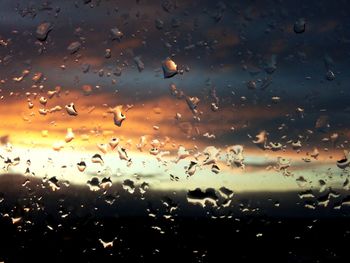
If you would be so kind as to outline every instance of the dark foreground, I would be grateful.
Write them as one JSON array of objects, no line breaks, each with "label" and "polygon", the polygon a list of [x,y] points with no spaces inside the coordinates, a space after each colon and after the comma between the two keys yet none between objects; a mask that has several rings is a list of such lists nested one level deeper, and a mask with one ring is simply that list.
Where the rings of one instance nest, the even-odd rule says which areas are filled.
[{"label": "dark foreground", "polygon": [[[23,187],[24,177],[16,175],[3,175],[0,179],[0,191],[4,199],[0,204],[0,260],[6,262],[154,262],[158,260],[170,262],[253,262],[338,262],[348,262],[348,246],[350,239],[350,222],[347,208],[334,210],[331,203],[326,207],[318,207],[314,210],[304,208],[296,193],[270,193],[234,195],[232,205],[223,209],[210,206],[203,208],[198,205],[188,204],[184,197],[185,193],[170,193],[149,191],[143,195],[136,191],[131,195],[119,186],[114,186],[104,194],[103,191],[92,192],[85,187],[65,186],[54,192],[38,179],[32,179]],[[104,247],[102,243],[113,241],[113,246]],[[277,199],[280,205],[274,206]]]}]

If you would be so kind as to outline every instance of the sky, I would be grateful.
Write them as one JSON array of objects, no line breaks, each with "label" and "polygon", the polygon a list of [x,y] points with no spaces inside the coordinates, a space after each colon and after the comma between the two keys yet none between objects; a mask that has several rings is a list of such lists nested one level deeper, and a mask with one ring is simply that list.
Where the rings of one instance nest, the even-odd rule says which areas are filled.
[{"label": "sky", "polygon": [[[153,188],[168,189],[187,189],[227,186],[236,191],[282,191],[309,188],[320,188],[320,180],[326,181],[329,187],[342,187],[347,170],[337,168],[336,161],[344,158],[344,150],[348,150],[349,124],[349,71],[350,22],[346,14],[350,7],[347,1],[328,2],[312,1],[147,1],[143,0],[119,1],[63,1],[17,1],[3,0],[0,11],[0,124],[2,173],[24,173],[28,167],[31,173],[49,178],[54,177],[83,185],[92,177],[111,177],[113,181],[122,181],[129,177],[140,183],[147,180]],[[179,73],[170,78],[163,78],[162,63],[167,57],[176,62]],[[111,110],[122,104],[122,112],[126,117],[120,127],[114,123]],[[37,26],[48,21],[52,28],[44,41],[37,38]],[[73,102],[79,115],[69,115],[64,107]],[[191,110],[188,102],[191,97],[200,99],[196,111]],[[124,33],[120,39],[112,39],[110,31],[113,27]],[[231,147],[243,145],[243,158],[233,152]],[[77,162],[85,161],[88,167],[82,173],[77,170]],[[80,42],[80,49],[73,53],[67,48],[74,42]],[[92,163],[92,155],[99,153],[105,163]],[[132,162],[120,158],[119,149],[125,149]],[[119,145],[113,149],[108,145],[112,138],[119,138]],[[277,151],[270,150],[270,143],[281,143],[281,149]],[[74,133],[74,139],[67,142],[67,128]],[[264,134],[262,144],[255,143],[257,134]],[[192,161],[197,171],[191,176],[188,172]],[[297,34],[295,26],[300,24],[306,29]],[[214,163],[221,169],[217,174],[211,170]],[[281,158],[288,161],[288,168],[282,168]],[[207,154],[208,147],[215,147],[214,153]],[[179,177],[179,182],[170,179],[170,174]],[[317,157],[311,157],[316,148],[319,153]],[[204,164],[209,157],[214,159],[210,164]],[[6,165],[7,158],[11,159],[13,165]],[[184,150],[186,157],[178,159]],[[231,160],[242,159],[240,164]],[[12,161],[20,156],[19,163]],[[144,66],[137,65],[140,60]]]}]

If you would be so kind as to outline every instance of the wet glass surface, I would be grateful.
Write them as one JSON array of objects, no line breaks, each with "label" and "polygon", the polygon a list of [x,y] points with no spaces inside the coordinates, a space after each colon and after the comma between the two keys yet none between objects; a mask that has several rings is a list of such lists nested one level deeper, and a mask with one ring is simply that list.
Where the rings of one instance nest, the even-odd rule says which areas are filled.
[{"label": "wet glass surface", "polygon": [[235,262],[269,261],[286,262],[347,262],[348,253],[344,245],[349,242],[350,220],[349,83],[350,26],[348,1],[278,1],[140,0],[59,0],[1,0],[0,8],[0,262],[154,262],[158,260],[185,262],[220,262],[222,258]]}]

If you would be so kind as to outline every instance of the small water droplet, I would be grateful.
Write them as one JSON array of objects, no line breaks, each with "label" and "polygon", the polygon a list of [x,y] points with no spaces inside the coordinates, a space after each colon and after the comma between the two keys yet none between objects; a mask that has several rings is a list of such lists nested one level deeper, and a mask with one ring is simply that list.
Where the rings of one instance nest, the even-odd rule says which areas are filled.
[{"label": "small water droplet", "polygon": [[178,73],[177,66],[174,61],[169,58],[167,58],[162,62],[162,66],[164,78],[170,78],[174,76]]},{"label": "small water droplet", "polygon": [[65,108],[67,112],[70,116],[77,116],[78,114],[78,113],[73,102],[67,105],[65,105]]},{"label": "small water droplet", "polygon": [[100,154],[94,154],[92,157],[91,161],[93,162],[91,163],[98,163],[102,165],[104,164],[104,162]]},{"label": "small water droplet", "polygon": [[83,172],[86,168],[87,165],[86,164],[84,161],[80,161],[82,162],[77,163],[77,167],[80,172]]},{"label": "small water droplet", "polygon": [[45,41],[47,38],[48,34],[53,28],[52,24],[49,22],[44,22],[39,25],[36,30],[36,35],[37,39],[41,41]]},{"label": "small water droplet", "polygon": [[294,27],[293,28],[295,33],[300,34],[300,33],[304,33],[305,31],[306,26],[306,22],[304,18],[300,18],[294,23]]}]

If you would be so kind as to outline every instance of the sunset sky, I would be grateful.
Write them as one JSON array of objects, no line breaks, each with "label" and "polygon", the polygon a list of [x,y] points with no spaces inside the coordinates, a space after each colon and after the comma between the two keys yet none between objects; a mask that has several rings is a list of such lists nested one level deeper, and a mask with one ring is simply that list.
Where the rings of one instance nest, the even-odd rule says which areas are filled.
[{"label": "sunset sky", "polygon": [[[226,186],[235,191],[283,191],[309,187],[320,188],[319,179],[326,180],[328,186],[341,187],[345,178],[339,177],[344,171],[336,166],[337,160],[344,158],[343,150],[348,150],[350,110],[349,106],[350,92],[346,84],[350,79],[346,64],[349,56],[350,28],[343,26],[347,15],[346,9],[330,3],[320,5],[316,12],[301,4],[299,9],[287,7],[295,4],[291,1],[278,8],[278,0],[271,9],[270,2],[260,1],[253,5],[245,0],[232,4],[214,1],[177,1],[177,5],[162,6],[159,1],[84,1],[61,1],[57,2],[3,0],[0,16],[0,111],[1,161],[4,168],[1,173],[24,173],[27,167],[38,176],[56,177],[73,183],[84,184],[93,176],[110,177],[114,183],[132,177],[140,183],[149,182],[154,189],[188,189]],[[245,168],[227,163],[228,148],[242,144]],[[216,162],[220,169],[218,174],[211,171],[212,164],[203,165],[206,156],[202,153],[210,145],[220,150]],[[253,142],[261,131],[267,131],[266,143],[282,143],[283,150],[262,149]],[[162,62],[169,57],[178,65],[179,74],[169,78],[163,77]],[[115,125],[110,109],[122,104],[125,118],[120,127]],[[36,37],[37,27],[44,22],[50,22],[52,28],[44,42]],[[298,34],[293,31],[294,22],[307,12],[305,33]],[[153,140],[158,140],[164,155],[159,161],[151,152]],[[290,160],[289,177],[279,168],[278,157]],[[131,166],[119,158],[117,148],[125,148],[132,161]],[[197,113],[191,110],[187,101],[191,96],[199,99]],[[191,161],[196,161],[197,171],[187,178],[186,170]],[[179,146],[189,151],[189,156],[176,162]],[[64,107],[73,102],[79,115],[69,115]],[[12,160],[19,156],[21,163],[7,168],[5,162],[8,157]],[[113,27],[124,33],[120,40],[110,38]],[[98,152],[102,157],[105,164],[92,163],[90,158]],[[73,55],[67,48],[74,42],[79,42],[81,46]],[[112,151],[108,144],[112,138],[119,138],[119,146]],[[69,142],[64,142],[68,129],[72,129],[75,138]],[[76,164],[83,160],[88,166],[84,172],[79,172]],[[171,93],[171,87],[184,94],[180,98]],[[98,148],[98,144],[107,144],[106,154]],[[293,149],[292,143],[299,140],[302,148]],[[316,148],[320,152],[317,158],[309,157]],[[178,182],[170,181],[170,174],[180,177]],[[141,148],[137,147],[143,135],[145,139]],[[144,69],[137,67],[140,59],[144,65]],[[50,111],[44,115],[39,113],[40,109]],[[341,11],[335,16],[333,12],[335,8]]]}]

